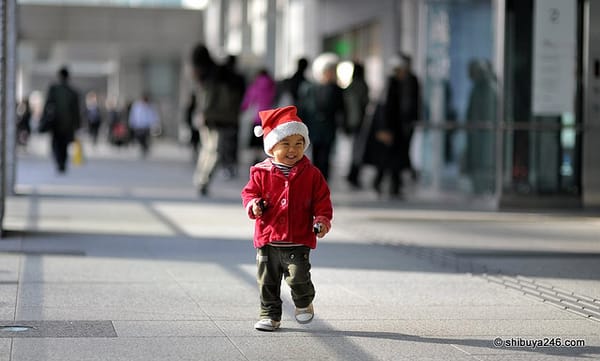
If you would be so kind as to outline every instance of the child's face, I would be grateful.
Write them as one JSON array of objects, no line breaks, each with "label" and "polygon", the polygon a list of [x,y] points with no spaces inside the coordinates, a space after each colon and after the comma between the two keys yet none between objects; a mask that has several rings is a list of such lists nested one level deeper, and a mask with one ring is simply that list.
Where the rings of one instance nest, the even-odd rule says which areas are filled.
[{"label": "child's face", "polygon": [[301,135],[295,134],[287,137],[283,139],[274,146],[272,150],[273,157],[275,162],[289,166],[293,166],[303,157],[304,153],[304,147],[305,143],[304,139]]}]

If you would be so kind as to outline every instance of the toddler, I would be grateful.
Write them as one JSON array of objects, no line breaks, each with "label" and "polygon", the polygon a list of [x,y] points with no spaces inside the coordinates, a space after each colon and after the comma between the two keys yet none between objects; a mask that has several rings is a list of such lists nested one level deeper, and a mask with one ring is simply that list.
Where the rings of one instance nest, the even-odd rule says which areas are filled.
[{"label": "toddler", "polygon": [[259,331],[273,331],[280,327],[282,311],[282,302],[280,296],[280,285],[283,277],[291,289],[291,294],[295,307],[295,320],[302,324],[311,322],[315,313],[312,303],[315,296],[315,292],[310,273],[310,250],[316,248],[316,237],[321,238],[330,231],[333,212],[329,188],[325,179],[321,173],[304,154],[310,143],[307,127],[297,115],[296,107],[289,106],[260,112],[261,126],[255,127],[255,135],[263,137],[264,149],[269,158],[251,167],[249,180],[241,192],[243,203],[250,218],[255,220],[254,246],[257,250],[257,278],[261,302],[260,319],[254,326]]}]

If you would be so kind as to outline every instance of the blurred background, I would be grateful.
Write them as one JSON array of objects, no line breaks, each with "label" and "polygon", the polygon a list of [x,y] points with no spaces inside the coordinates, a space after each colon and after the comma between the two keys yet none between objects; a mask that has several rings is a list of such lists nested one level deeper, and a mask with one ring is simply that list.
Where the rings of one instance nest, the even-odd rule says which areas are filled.
[{"label": "blurred background", "polygon": [[[431,197],[448,194],[488,202],[496,209],[529,207],[591,209],[600,206],[600,155],[595,144],[600,141],[600,1],[594,0],[253,0],[7,0],[2,2],[1,122],[2,198],[13,193],[20,143],[18,121],[25,98],[29,104],[31,133],[35,133],[49,84],[53,82],[60,66],[69,66],[72,84],[81,95],[82,109],[97,107],[105,120],[99,128],[102,141],[110,136],[109,114],[123,115],[142,93],[148,94],[160,115],[160,125],[151,130],[154,138],[188,145],[191,129],[185,121],[186,109],[196,84],[189,61],[195,44],[205,44],[217,62],[224,63],[234,55],[236,69],[249,85],[260,68],[266,70],[278,84],[295,74],[298,59],[307,58],[310,64],[321,53],[334,53],[338,58],[338,85],[345,89],[351,84],[355,63],[363,65],[369,100],[364,117],[369,119],[384,95],[394,56],[401,54],[418,81],[421,91],[419,119],[414,119],[410,155],[416,173],[412,180]],[[348,133],[338,137],[336,158],[348,161],[352,146]],[[89,118],[84,118],[83,128],[90,126]],[[309,70],[306,79],[314,80]]]}]

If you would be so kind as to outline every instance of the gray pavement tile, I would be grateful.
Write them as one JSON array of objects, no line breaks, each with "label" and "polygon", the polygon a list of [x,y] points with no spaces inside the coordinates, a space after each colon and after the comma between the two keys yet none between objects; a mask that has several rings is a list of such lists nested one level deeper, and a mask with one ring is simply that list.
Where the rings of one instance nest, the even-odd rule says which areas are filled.
[{"label": "gray pavement tile", "polygon": [[10,353],[11,348],[12,340],[8,339],[0,339],[0,361],[7,361],[11,360],[11,351]]},{"label": "gray pavement tile", "polygon": [[[3,285],[18,281],[19,277],[20,255],[16,254],[3,253],[0,246],[0,286]],[[0,245],[3,245],[4,241],[0,239]]]},{"label": "gray pavement tile", "polygon": [[16,297],[18,288],[17,284],[10,281],[7,282],[0,282],[0,319],[13,319],[15,314],[15,309]]},{"label": "gray pavement tile", "polygon": [[[485,264],[495,268],[500,269],[510,274],[518,274],[526,276],[530,278],[538,277],[541,281],[557,279],[569,280],[567,279],[593,280],[597,281],[600,274],[600,256],[596,257],[582,257],[580,258],[568,255],[569,251],[565,251],[565,255],[561,256],[557,255],[552,257],[546,256],[541,253],[536,257],[487,257],[470,258],[472,261]],[[597,285],[587,292],[593,292],[600,297],[600,286]]]},{"label": "gray pavement tile", "polygon": [[[396,320],[383,321],[379,320],[324,320],[319,318],[318,313],[315,317],[314,321],[307,325],[298,324],[293,318],[293,314],[288,312],[283,314],[280,332],[275,332],[275,337],[303,337],[315,335],[324,336],[342,336],[351,335],[356,332],[385,332],[402,335],[411,335],[422,334],[423,330],[418,323],[410,321]],[[253,325],[256,319],[252,320],[235,321],[221,320],[215,320],[215,322],[223,331],[226,335],[234,337],[239,336],[256,336],[258,331],[254,330]]]},{"label": "gray pavement tile", "polygon": [[[449,270],[422,259],[415,258],[413,255],[408,255],[399,248],[372,244],[367,241],[362,243],[347,243],[341,244],[325,240],[319,242],[317,248],[311,253],[311,263],[317,271],[322,268],[340,271],[347,271],[348,269],[370,271],[386,271],[402,273],[420,272],[424,273],[435,272],[447,273]],[[343,273],[332,273],[332,276],[341,276],[341,280],[344,280]],[[332,278],[332,282],[340,280],[339,278]],[[364,256],[367,249],[369,253],[368,257]]]},{"label": "gray pavement tile", "polygon": [[524,322],[521,320],[495,320],[491,319],[479,320],[419,320],[418,324],[423,333],[427,335],[445,336],[460,335],[487,335],[491,337],[501,336],[500,337],[516,335],[528,335],[533,337],[568,336],[578,336],[582,335],[595,336],[600,335],[600,328],[597,322],[574,316],[573,319],[563,320],[553,320],[541,319]]},{"label": "gray pavement tile", "polygon": [[221,285],[213,283],[200,283],[182,282],[178,284],[200,305],[234,305],[238,306],[243,305],[260,305],[258,291],[255,284],[240,283],[239,281],[235,284],[227,284]]},{"label": "gray pavement tile", "polygon": [[[315,299],[315,304],[331,305],[341,307],[363,306],[372,305],[374,304],[376,300],[375,296],[357,291],[358,285],[338,284],[326,284],[320,283],[318,278],[313,278],[314,285],[316,294]],[[286,286],[282,287],[282,294],[286,296],[290,293],[290,289]]]},{"label": "gray pavement tile", "polygon": [[491,320],[507,320],[530,321],[542,319],[578,319],[576,315],[544,304],[525,306],[471,306],[449,305],[436,306],[418,305],[407,305],[399,308],[393,305],[376,306],[370,305],[354,305],[350,307],[341,307],[335,304],[325,303],[320,299],[314,304],[318,309],[318,314],[322,319],[329,320],[336,319],[345,320],[357,319],[357,315],[362,315],[361,319],[378,320]]},{"label": "gray pavement tile", "polygon": [[152,236],[137,235],[100,234],[88,233],[74,233],[32,232],[23,240],[20,248],[26,255],[39,256],[79,256],[96,257],[102,259],[114,258],[115,259],[151,259],[147,245]]},{"label": "gray pavement tile", "polygon": [[[321,255],[315,256],[319,251],[318,249],[312,253],[311,264],[313,267],[311,271],[314,280],[324,284],[332,284],[349,283],[350,278],[352,284],[375,283],[386,283],[403,282],[405,279],[422,275],[424,279],[429,274],[437,275],[440,274],[451,274],[453,273],[435,266],[429,263],[407,257],[400,258],[397,263],[375,263],[367,269],[358,267],[354,267],[353,263],[348,262],[345,267],[333,267],[326,261],[321,261]],[[397,269],[385,269],[390,265],[394,265]],[[376,269],[378,264],[382,269]]]},{"label": "gray pavement tile", "polygon": [[[225,238],[236,238],[245,240],[250,244],[253,236],[253,221],[249,220],[241,204],[241,197],[240,202],[234,205],[228,204],[204,204],[200,203],[188,204],[183,204],[180,202],[164,202],[156,201],[152,203],[153,209],[167,222],[187,236],[194,237]],[[232,228],[232,224],[238,225]],[[227,213],[227,217],[222,216]]]},{"label": "gray pavement tile", "polygon": [[1,307],[0,305],[0,319],[13,319],[15,314],[15,310],[14,306],[12,307]]},{"label": "gray pavement tile", "polygon": [[[33,229],[39,231],[62,232],[68,233],[83,232],[103,234],[162,235],[168,236],[173,234],[172,230],[159,219],[142,204],[138,202],[124,201],[104,201],[98,200],[94,202],[94,206],[90,207],[90,201],[83,199],[45,199],[37,205],[38,219]],[[104,215],[98,218],[99,213]],[[78,212],[73,212],[74,208]]]},{"label": "gray pavement tile", "polygon": [[[36,321],[24,321],[0,320],[0,337],[5,338],[41,338],[64,337],[117,337],[111,321],[107,321]],[[21,329],[16,332],[10,330],[14,327]]]},{"label": "gray pavement tile", "polygon": [[[200,282],[207,284],[216,284],[226,286],[233,284],[237,284],[241,282],[247,283],[247,277],[254,277],[250,274],[244,279],[238,274],[232,272],[233,267],[232,264],[226,265],[214,262],[196,261],[198,262],[154,261],[169,274],[171,278],[180,283],[194,283]],[[255,266],[253,265],[251,267],[255,273]]]},{"label": "gray pavement tile", "polygon": [[[149,320],[166,321],[195,320],[207,320],[210,318],[200,309],[196,312],[191,312],[186,313],[171,309],[155,310],[136,310],[123,307],[122,309],[118,308],[94,309],[85,306],[71,307],[56,307],[34,306],[32,307],[19,307],[18,315],[18,319],[27,320],[69,320],[73,319],[96,320],[138,320],[147,321]],[[14,308],[12,312],[14,315]]]},{"label": "gray pavement tile", "polygon": [[479,278],[467,275],[455,274],[407,274],[402,277],[389,283],[384,280],[379,284],[376,279],[371,283],[363,284],[356,284],[346,287],[358,296],[369,299],[373,303],[381,305],[427,305],[432,306],[455,305],[463,306],[467,305],[480,306],[486,305],[490,306],[499,305],[513,306],[517,305],[524,306],[534,305],[536,301],[522,296],[515,292],[507,292],[503,287],[499,287]]},{"label": "gray pavement tile", "polygon": [[123,283],[158,283],[172,282],[171,276],[160,266],[149,260],[141,260],[126,258],[122,258],[80,257],[42,256],[44,257],[28,256],[23,259],[21,282],[53,282],[96,283],[106,282]]},{"label": "gray pavement tile", "polygon": [[112,321],[118,337],[203,337],[212,336],[210,337],[224,336],[223,332],[211,321],[190,321],[183,320],[179,321]]},{"label": "gray pavement tile", "polygon": [[58,309],[77,311],[82,319],[96,319],[96,313],[103,313],[114,316],[106,319],[115,320],[117,316],[130,314],[129,319],[139,313],[153,313],[162,314],[166,313],[183,314],[203,316],[201,309],[179,285],[168,283],[84,283],[25,283],[20,286],[20,300],[17,315],[18,319],[39,319],[46,316],[47,312],[51,313]]},{"label": "gray pavement tile", "polygon": [[254,305],[239,306],[227,304],[217,305],[201,305],[202,309],[207,316],[212,320],[251,320],[256,321],[259,316],[259,306],[258,295],[257,300]]},{"label": "gray pavement tile", "polygon": [[213,360],[217,361],[230,360],[246,360],[227,338],[223,337],[155,337],[153,338],[130,338],[96,339],[84,338],[72,339],[68,338],[56,339],[14,339],[12,361],[77,361],[81,360],[92,361],[160,361],[171,360],[184,361]]},{"label": "gray pavement tile", "polygon": [[261,333],[253,337],[232,337],[233,342],[241,349],[249,360],[352,360],[360,361],[369,360],[411,360],[417,357],[428,357],[446,360],[473,360],[467,355],[448,344],[442,343],[432,340],[388,332],[352,332],[336,334],[320,335],[307,331],[307,335],[303,337],[276,337],[277,332],[270,334]]}]

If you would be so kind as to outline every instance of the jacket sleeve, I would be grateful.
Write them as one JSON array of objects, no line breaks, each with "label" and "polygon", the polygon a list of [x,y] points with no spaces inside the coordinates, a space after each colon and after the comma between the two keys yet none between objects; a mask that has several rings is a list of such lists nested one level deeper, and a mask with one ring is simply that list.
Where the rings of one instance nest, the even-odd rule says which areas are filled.
[{"label": "jacket sleeve", "polygon": [[315,174],[314,176],[315,180],[313,183],[313,206],[314,222],[324,224],[329,229],[331,229],[331,222],[333,218],[333,208],[330,196],[330,191],[326,181],[321,172],[315,169]]},{"label": "jacket sleeve", "polygon": [[262,198],[262,192],[260,178],[260,172],[256,171],[256,170],[253,166],[250,170],[250,178],[247,184],[243,188],[241,193],[242,201],[244,208],[245,208],[250,219],[257,219],[251,209],[254,203]]}]

